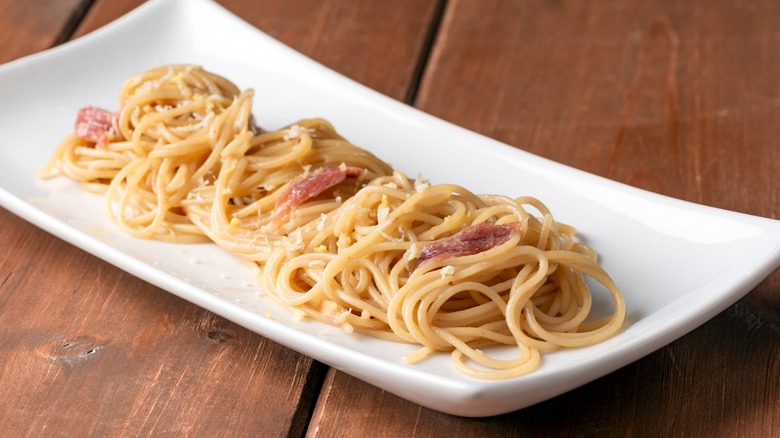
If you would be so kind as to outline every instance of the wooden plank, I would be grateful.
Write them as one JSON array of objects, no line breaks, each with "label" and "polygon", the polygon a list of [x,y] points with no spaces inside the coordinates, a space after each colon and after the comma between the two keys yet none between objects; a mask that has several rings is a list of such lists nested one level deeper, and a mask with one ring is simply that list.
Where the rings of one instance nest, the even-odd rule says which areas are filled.
[{"label": "wooden plank", "polygon": [[66,430],[76,436],[126,434],[147,435],[164,433],[214,435],[226,430],[241,435],[254,434],[260,425],[272,435],[285,435],[290,428],[312,360],[281,347],[117,269],[3,212],[0,219],[3,229],[15,229],[17,233],[1,235],[0,242],[4,248],[19,248],[2,254],[3,280],[0,296],[2,337],[0,348],[2,368],[0,380],[5,396],[0,401],[0,425],[4,430],[44,435],[49,431]]},{"label": "wooden plank", "polygon": [[76,39],[110,23],[119,17],[126,14],[144,3],[144,0],[133,0],[113,1],[97,0],[93,6],[88,11],[77,27],[71,39]]},{"label": "wooden plank", "polygon": [[467,437],[502,436],[524,437],[557,436],[770,436],[778,430],[777,413],[780,402],[780,384],[775,365],[778,359],[777,321],[757,314],[749,304],[740,302],[702,327],[660,351],[589,384],[550,400],[513,413],[487,418],[460,418],[429,410],[368,385],[344,373],[329,371],[310,429],[310,436],[436,436],[446,429],[448,436]]},{"label": "wooden plank", "polygon": [[[357,81],[401,101],[410,87],[427,32],[429,23],[434,15],[436,2],[432,0],[419,1],[405,0],[382,5],[368,0],[354,1],[341,0],[321,1],[317,0],[271,1],[265,2],[260,6],[241,0],[226,0],[219,2],[232,12],[287,45],[321,63]],[[90,12],[74,36],[81,36],[89,31],[106,24],[144,2],[137,0],[115,2],[100,0]]]},{"label": "wooden plank", "polygon": [[[777,219],[780,215],[780,193],[776,176],[780,171],[780,148],[775,147],[779,114],[771,98],[777,93],[778,83],[767,73],[776,70],[778,32],[774,22],[780,4],[768,1],[746,7],[724,0],[713,4],[648,2],[567,2],[565,6],[538,2],[489,2],[456,1],[451,3],[416,104],[427,112],[533,153],[634,186],[707,205]],[[746,298],[762,310],[780,317],[780,294],[770,292],[780,286],[780,273],[776,273]]]},{"label": "wooden plank", "polygon": [[63,33],[67,33],[81,17],[88,1],[84,0],[32,0],[23,2],[8,0],[0,0],[0,58],[0,64],[49,48],[62,38]]},{"label": "wooden plank", "polygon": [[[139,280],[47,234],[0,209],[0,228],[13,231],[0,234],[0,246],[17,249],[0,254],[0,384],[4,389],[0,404],[0,428],[14,435],[64,433],[71,435],[155,435],[159,434],[296,436],[302,434],[325,368],[308,359]],[[414,64],[422,48],[434,3],[410,1],[379,5],[370,2],[350,3],[339,1],[268,1],[260,8],[250,1],[224,1],[226,6],[255,25],[329,66],[392,96],[402,98],[412,82]],[[19,28],[13,47],[3,46],[2,54],[8,59],[44,49],[71,32],[63,23],[39,44],[35,28]],[[73,36],[81,36],[119,16],[138,2],[96,1]],[[0,16],[0,25],[7,25],[13,14]],[[2,1],[2,8],[11,8],[12,2]]]},{"label": "wooden plank", "polygon": [[564,5],[538,1],[482,3],[460,0],[451,3],[416,104],[426,111],[525,150],[635,186],[710,205],[775,218],[780,217],[780,195],[772,179],[780,165],[778,148],[773,148],[777,113],[768,98],[777,92],[778,83],[761,72],[772,71],[777,59],[775,18],[779,4],[768,0],[745,8],[726,0],[711,3],[617,2],[568,2]]},{"label": "wooden plank", "polygon": [[225,1],[224,5],[230,10],[282,42],[328,67],[393,98],[403,100],[411,85],[418,59],[422,51],[425,38],[436,8],[436,0],[404,0],[389,2],[377,2],[369,0],[334,0],[325,2],[318,0],[300,0],[293,2],[277,1],[264,3],[262,7],[245,7],[241,1]]},{"label": "wooden plank", "polygon": [[[779,111],[773,100],[780,92],[780,83],[776,79],[780,31],[775,24],[779,4],[769,1],[746,4],[731,1],[691,2],[570,2],[450,0],[415,103],[425,111],[526,150],[584,170],[664,194],[720,207],[775,218],[780,216],[777,177],[780,172],[780,149],[776,145]],[[576,390],[518,412],[486,419],[462,419],[434,412],[371,387],[342,373],[330,370],[310,428],[311,436],[430,436],[445,433],[454,436],[772,436],[780,429],[780,380],[778,327],[780,306],[780,272],[775,272],[745,299],[680,340],[639,361]]]}]

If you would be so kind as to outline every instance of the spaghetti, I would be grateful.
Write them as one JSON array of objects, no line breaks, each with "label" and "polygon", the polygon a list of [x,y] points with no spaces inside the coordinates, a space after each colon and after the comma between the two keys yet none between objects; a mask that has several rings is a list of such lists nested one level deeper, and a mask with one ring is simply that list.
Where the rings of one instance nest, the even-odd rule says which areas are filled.
[{"label": "spaghetti", "polygon": [[[513,198],[500,195],[478,195],[454,184],[431,185],[420,179],[414,180],[341,137],[329,122],[321,119],[305,119],[278,130],[264,131],[255,126],[251,112],[253,91],[241,91],[228,80],[191,65],[171,65],[150,70],[130,78],[121,89],[117,113],[87,107],[80,112],[75,131],[62,141],[40,176],[48,176],[55,170],[84,184],[87,189],[105,193],[108,214],[124,232],[139,237],[182,242],[209,240],[258,265],[261,289],[301,318],[308,318],[386,340],[420,345],[419,350],[405,359],[413,364],[437,352],[450,352],[454,366],[467,375],[483,379],[505,379],[525,374],[539,367],[543,351],[592,345],[615,335],[624,323],[626,311],[621,292],[598,263],[594,250],[577,242],[575,228],[557,222],[543,203],[531,197]],[[591,321],[593,297],[587,278],[612,299],[612,315]],[[490,353],[513,348],[510,357]]]},{"label": "spaghetti", "polygon": [[[454,364],[463,372],[476,378],[499,379],[523,375],[539,366],[539,351],[590,345],[611,337],[622,327],[625,311],[622,295],[612,280],[597,264],[593,250],[574,241],[575,229],[555,222],[545,205],[532,198],[513,199],[502,196],[478,196],[455,184],[421,187],[398,171],[393,176],[376,179],[321,220],[304,225],[298,235],[285,238],[262,267],[262,287],[271,296],[311,318],[384,339],[423,345],[421,350],[406,359],[410,362],[418,361],[437,351],[451,351]],[[586,321],[593,300],[584,276],[601,283],[614,301],[614,315],[597,321]],[[516,359],[495,360],[483,351],[486,347],[506,345],[518,349]],[[469,231],[475,232],[448,245],[440,244]],[[425,259],[426,248],[440,247],[435,256]],[[452,256],[454,246],[459,252]]]}]

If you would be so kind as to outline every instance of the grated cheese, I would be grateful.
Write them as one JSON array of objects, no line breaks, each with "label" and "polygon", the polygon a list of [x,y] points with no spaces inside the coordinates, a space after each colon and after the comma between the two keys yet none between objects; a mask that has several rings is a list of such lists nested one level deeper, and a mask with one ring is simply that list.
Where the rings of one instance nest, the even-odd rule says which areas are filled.
[{"label": "grated cheese", "polygon": [[297,228],[291,235],[295,240],[292,242],[286,242],[288,251],[295,251],[303,249],[305,245],[302,238],[302,233],[300,228]]},{"label": "grated cheese", "polygon": [[430,187],[430,182],[422,177],[422,174],[418,174],[418,178],[416,179],[414,184],[416,193],[420,193],[424,191],[428,188]]},{"label": "grated cheese", "polygon": [[377,222],[380,223],[388,216],[390,211],[389,206],[389,199],[386,194],[382,194],[381,202],[379,207],[377,209]]},{"label": "grated cheese", "polygon": [[185,80],[183,72],[177,72],[168,80],[177,85],[181,93],[186,96],[191,96],[192,92]]},{"label": "grated cheese", "polygon": [[416,243],[412,243],[405,253],[404,254],[403,258],[408,262],[410,262],[415,259],[419,257],[420,253],[421,252],[419,247]]},{"label": "grated cheese", "polygon": [[348,248],[351,243],[351,239],[347,234],[343,233],[341,233],[339,237],[337,243],[337,247],[340,249]]},{"label": "grated cheese", "polygon": [[300,137],[303,131],[302,127],[298,125],[292,125],[288,130],[286,135],[285,133],[284,138],[283,136],[284,141],[288,141],[292,139]]},{"label": "grated cheese", "polygon": [[317,229],[318,231],[322,231],[324,229],[326,221],[326,215],[323,213],[321,213],[320,219],[318,223],[317,224]]},{"label": "grated cheese", "polygon": [[377,210],[377,223],[381,223],[382,222],[386,219],[389,214],[389,207],[385,206],[380,206]]},{"label": "grated cheese", "polygon": [[305,319],[306,315],[305,311],[299,308],[295,308],[297,309],[294,309],[292,314],[293,316],[296,320],[301,321]]}]

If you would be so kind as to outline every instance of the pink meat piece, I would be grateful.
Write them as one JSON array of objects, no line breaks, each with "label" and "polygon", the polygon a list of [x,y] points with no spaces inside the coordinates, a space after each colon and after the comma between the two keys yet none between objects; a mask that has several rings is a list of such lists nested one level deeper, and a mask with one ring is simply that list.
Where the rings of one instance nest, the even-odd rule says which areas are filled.
[{"label": "pink meat piece", "polygon": [[515,222],[499,225],[488,223],[481,223],[470,226],[447,238],[427,245],[422,248],[416,266],[420,265],[430,260],[440,260],[454,257],[472,255],[485,251],[508,241],[515,232],[521,228],[521,222]]},{"label": "pink meat piece", "polygon": [[118,114],[104,109],[88,106],[79,110],[75,126],[75,135],[86,141],[98,144],[103,144],[107,139],[108,133],[115,124],[118,116]]},{"label": "pink meat piece", "polygon": [[277,200],[276,204],[275,213],[277,219],[285,215],[293,208],[301,204],[307,200],[317,196],[326,190],[342,182],[348,177],[358,177],[362,175],[364,170],[360,168],[352,167],[340,168],[342,167],[326,167],[319,168],[310,174],[301,178],[293,182]]}]

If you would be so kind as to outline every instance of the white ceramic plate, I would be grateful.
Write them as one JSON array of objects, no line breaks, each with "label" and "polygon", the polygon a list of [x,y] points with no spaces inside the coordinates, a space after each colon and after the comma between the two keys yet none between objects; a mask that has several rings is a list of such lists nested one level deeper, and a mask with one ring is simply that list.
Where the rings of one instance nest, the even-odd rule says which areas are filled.
[{"label": "white ceramic plate", "polygon": [[[44,229],[149,282],[280,343],[416,403],[448,413],[465,416],[486,416],[516,410],[565,392],[630,363],[689,332],[739,299],[780,264],[780,222],[691,204],[628,187],[523,152],[446,123],[383,96],[337,74],[292,51],[209,1],[159,0],[147,4],[105,28],[72,43],[0,67],[0,201],[4,207]],[[242,87],[257,90],[254,113],[261,127],[277,128],[301,118],[321,116],[331,120],[343,135],[412,175],[422,174],[433,182],[454,182],[480,193],[535,196],[545,201],[560,221],[577,225],[584,239],[601,253],[603,265],[625,293],[630,326],[615,338],[596,346],[546,355],[540,369],[529,375],[499,383],[466,378],[453,369],[446,353],[417,365],[403,365],[400,358],[415,348],[344,333],[338,329],[312,322],[298,322],[268,299],[255,294],[256,286],[251,269],[214,245],[180,245],[132,239],[119,233],[104,217],[102,197],[84,192],[74,183],[62,177],[40,182],[34,178],[62,137],[72,129],[77,109],[88,104],[114,108],[119,87],[127,77],[150,67],[170,63],[195,63],[228,77]],[[597,312],[609,307],[609,302],[597,301]]]}]

